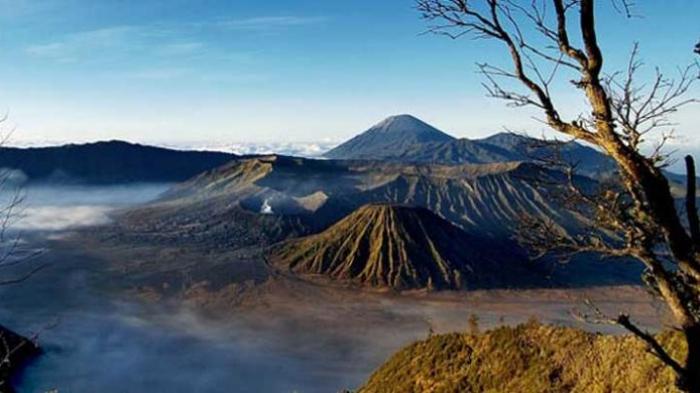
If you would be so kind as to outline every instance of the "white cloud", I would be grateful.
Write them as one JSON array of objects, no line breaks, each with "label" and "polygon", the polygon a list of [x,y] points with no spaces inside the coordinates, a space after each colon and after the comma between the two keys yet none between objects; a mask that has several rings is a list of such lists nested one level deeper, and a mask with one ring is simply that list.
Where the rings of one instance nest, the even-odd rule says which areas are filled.
[{"label": "white cloud", "polygon": [[145,30],[137,26],[116,26],[74,33],[65,35],[62,39],[42,44],[36,44],[26,47],[25,52],[32,56],[51,59],[63,62],[71,62],[82,58],[89,54],[92,56],[97,55],[101,51],[103,52],[110,51],[130,49],[143,46],[143,40],[149,33]]},{"label": "white cloud", "polygon": [[266,143],[234,143],[229,146],[228,151],[241,155],[250,154],[277,154],[304,157],[318,157],[323,153],[336,146],[337,142],[270,142]]},{"label": "white cloud", "polygon": [[308,142],[298,141],[282,142],[271,141],[269,142],[184,142],[175,144],[171,143],[156,143],[154,144],[177,149],[196,150],[219,151],[232,153],[240,155],[275,154],[312,158],[321,156],[321,154],[338,145],[339,141],[320,141]]},{"label": "white cloud", "polygon": [[149,80],[157,81],[160,80],[170,80],[188,76],[192,74],[191,70],[183,68],[159,68],[154,69],[148,69],[131,72],[126,74],[125,76],[132,79]]},{"label": "white cloud", "polygon": [[205,46],[202,42],[184,42],[182,43],[176,43],[166,44],[157,49],[157,54],[165,56],[171,56],[192,55],[200,52],[204,50]]},{"label": "white cloud", "polygon": [[10,20],[15,21],[21,17],[35,16],[37,14],[52,12],[59,8],[65,8],[67,1],[65,0],[0,0],[0,8],[3,12],[0,12],[0,20]]},{"label": "white cloud", "polygon": [[205,43],[193,40],[185,40],[167,26],[157,25],[124,25],[103,28],[67,34],[51,42],[30,45],[25,48],[26,53],[35,57],[65,62],[89,59],[124,56],[137,56],[186,57],[205,52],[207,48]]},{"label": "white cloud", "polygon": [[62,57],[66,51],[67,47],[66,42],[55,42],[46,44],[38,45],[33,45],[26,48],[26,52],[32,55],[40,57]]},{"label": "white cloud", "polygon": [[311,25],[321,23],[327,20],[325,17],[312,17],[290,16],[263,16],[261,17],[256,17],[240,19],[231,19],[219,22],[218,25],[221,27],[234,30],[265,30]]},{"label": "white cloud", "polygon": [[[249,18],[208,21],[186,25],[151,24],[147,25],[118,25],[67,34],[51,41],[25,46],[25,53],[34,57],[62,62],[75,62],[90,59],[112,59],[119,56],[138,56],[189,57],[204,53],[209,49],[205,43],[192,38],[193,36],[210,30],[247,31],[258,31],[267,32],[288,28],[322,23],[327,18],[321,17],[287,16],[263,16]],[[246,56],[250,57],[250,53],[238,57]]]}]

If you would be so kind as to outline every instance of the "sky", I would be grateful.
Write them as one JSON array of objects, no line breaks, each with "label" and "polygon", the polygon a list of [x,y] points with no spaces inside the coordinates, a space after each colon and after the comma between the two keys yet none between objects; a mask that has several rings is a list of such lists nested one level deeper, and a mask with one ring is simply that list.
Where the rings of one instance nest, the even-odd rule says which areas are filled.
[{"label": "sky", "polygon": [[[4,129],[13,131],[13,144],[75,142],[114,139],[163,144],[336,142],[351,137],[390,115],[410,113],[455,136],[476,138],[508,129],[539,135],[544,128],[531,111],[506,107],[504,103],[487,98],[474,64],[481,61],[504,62],[504,53],[499,43],[467,39],[453,40],[427,33],[412,0],[296,0],[257,1],[245,0],[0,0],[0,110],[8,114]],[[601,43],[607,55],[606,71],[621,67],[634,42],[638,40],[648,73],[656,66],[673,74],[678,66],[694,61],[692,48],[700,37],[700,0],[639,0],[634,11],[639,16],[628,20],[601,1],[598,17]],[[676,119],[680,144],[700,146],[700,111],[697,107],[680,112]],[[581,107],[582,98],[562,88],[559,102],[573,113]]]}]

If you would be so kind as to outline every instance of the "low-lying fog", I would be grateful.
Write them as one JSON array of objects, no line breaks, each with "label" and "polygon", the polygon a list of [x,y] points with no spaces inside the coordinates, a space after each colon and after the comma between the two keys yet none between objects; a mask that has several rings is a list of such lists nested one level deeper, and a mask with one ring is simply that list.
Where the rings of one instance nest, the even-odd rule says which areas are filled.
[{"label": "low-lying fog", "polygon": [[[110,295],[95,284],[102,266],[80,252],[51,241],[77,226],[99,224],[108,221],[110,210],[148,201],[166,189],[168,185],[142,185],[127,187],[44,186],[25,187],[21,215],[12,227],[22,232],[25,238],[24,249],[41,249],[45,252],[30,264],[49,264],[47,268],[21,284],[0,288],[0,323],[24,335],[40,332],[39,341],[45,353],[32,363],[16,381],[19,392],[44,392],[56,389],[60,392],[286,392],[332,392],[359,384],[375,365],[361,361],[363,352],[374,348],[353,348],[349,345],[326,345],[319,337],[314,344],[324,348],[306,351],[304,357],[288,350],[297,332],[277,333],[255,331],[243,324],[220,326],[204,321],[185,311],[156,309]],[[8,191],[0,196],[6,201],[12,197]]]},{"label": "low-lying fog", "polygon": [[[20,285],[0,286],[0,324],[27,336],[40,331],[39,341],[45,352],[15,381],[19,392],[133,392],[295,392],[326,393],[359,386],[378,365],[404,344],[427,335],[430,324],[439,331],[454,330],[466,325],[469,311],[479,312],[482,321],[492,325],[507,315],[507,323],[522,321],[531,315],[549,315],[545,321],[568,324],[571,304],[578,304],[576,298],[568,294],[537,297],[528,294],[500,299],[476,294],[472,301],[447,303],[431,298],[419,303],[382,297],[367,306],[351,296],[345,303],[324,295],[312,297],[318,304],[302,297],[285,298],[280,307],[292,304],[291,318],[286,319],[271,308],[253,316],[236,312],[232,320],[216,322],[202,318],[184,309],[144,304],[106,289],[115,278],[105,273],[106,262],[87,255],[73,239],[69,242],[59,240],[76,227],[108,222],[112,210],[151,200],[166,189],[168,185],[138,185],[127,187],[91,187],[44,185],[27,187],[24,191],[26,198],[12,228],[25,236],[20,251],[44,250],[42,254],[30,263],[29,267],[47,264],[46,268]],[[635,306],[650,308],[636,291],[630,291],[622,310]],[[0,193],[0,202],[12,199],[12,193]],[[2,269],[0,279],[6,279],[8,272]],[[598,298],[613,298],[603,293]],[[653,308],[646,314],[655,316]]]},{"label": "low-lying fog", "polygon": [[17,211],[16,219],[12,226],[14,230],[45,231],[56,231],[68,229],[79,226],[96,225],[108,222],[108,214],[110,210],[146,202],[155,198],[170,186],[166,184],[142,184],[126,186],[121,185],[100,187],[96,186],[42,184],[18,188],[6,188],[0,192],[0,204],[18,196],[22,199]]}]

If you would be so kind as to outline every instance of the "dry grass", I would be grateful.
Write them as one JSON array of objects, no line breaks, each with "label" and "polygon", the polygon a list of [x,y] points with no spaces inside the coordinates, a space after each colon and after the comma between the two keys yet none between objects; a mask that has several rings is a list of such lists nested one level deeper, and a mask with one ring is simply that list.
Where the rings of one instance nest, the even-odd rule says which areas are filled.
[{"label": "dry grass", "polygon": [[[570,392],[602,393],[623,392],[675,392],[673,373],[647,352],[642,344],[633,337],[593,334],[569,328],[547,326],[532,322],[516,327],[501,327],[479,335],[457,333],[435,336],[411,345],[394,355],[372,375],[360,392],[444,393],[451,392],[515,392],[519,393]],[[660,338],[679,357],[684,351],[680,335],[672,333],[661,333]]]}]

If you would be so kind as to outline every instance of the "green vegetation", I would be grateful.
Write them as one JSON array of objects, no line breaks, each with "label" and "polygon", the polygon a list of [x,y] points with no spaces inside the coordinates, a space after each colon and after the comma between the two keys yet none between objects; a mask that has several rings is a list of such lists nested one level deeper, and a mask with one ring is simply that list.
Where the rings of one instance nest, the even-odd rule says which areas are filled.
[{"label": "green vegetation", "polygon": [[[631,336],[617,336],[588,333],[576,329],[541,325],[535,321],[515,327],[502,327],[477,335],[469,333],[457,333],[433,336],[402,349],[372,375],[360,392],[365,393],[395,392],[438,393],[467,392],[500,393],[505,392],[532,393],[584,392],[589,393],[636,392],[676,392],[674,385],[674,373],[648,352],[639,340]],[[666,332],[656,336],[678,359],[685,351],[681,334]]]}]

